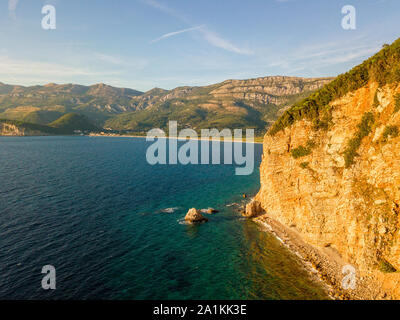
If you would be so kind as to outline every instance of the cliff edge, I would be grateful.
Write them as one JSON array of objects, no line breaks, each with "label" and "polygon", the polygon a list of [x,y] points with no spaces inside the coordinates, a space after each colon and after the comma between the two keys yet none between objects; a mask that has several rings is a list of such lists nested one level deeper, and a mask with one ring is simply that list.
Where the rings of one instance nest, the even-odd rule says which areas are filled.
[{"label": "cliff edge", "polygon": [[[263,214],[301,235],[305,242],[326,252],[327,248],[345,262],[357,268],[357,279],[368,279],[371,286],[378,286],[376,292],[364,298],[400,298],[400,243],[400,65],[397,60],[400,56],[400,44],[397,40],[391,47],[384,50],[349,73],[342,76],[300,104],[290,109],[264,138],[263,157],[260,170],[261,188],[248,211],[249,215],[255,216],[254,208],[260,207],[257,214]],[[364,78],[355,85],[353,78],[359,79],[359,73]],[[386,62],[386,66],[374,69],[376,64],[382,66],[381,61]],[[339,91],[345,83],[347,87],[345,91]],[[333,93],[326,97],[327,92]]]}]

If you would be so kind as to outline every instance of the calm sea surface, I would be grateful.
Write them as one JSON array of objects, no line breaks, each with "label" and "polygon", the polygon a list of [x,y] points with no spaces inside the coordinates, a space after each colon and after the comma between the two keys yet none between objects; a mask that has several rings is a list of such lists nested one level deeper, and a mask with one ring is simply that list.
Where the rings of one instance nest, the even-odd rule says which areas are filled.
[{"label": "calm sea surface", "polygon": [[[240,217],[231,204],[243,202],[242,193],[254,195],[259,187],[259,172],[257,168],[252,176],[235,176],[233,165],[152,166],[146,163],[145,152],[150,143],[140,138],[41,137],[0,137],[0,299],[303,299],[326,298],[322,289],[311,281],[295,257],[272,236],[259,230],[257,225]],[[215,207],[221,212],[212,216],[207,224],[189,226],[181,223],[188,209],[193,207],[200,208]],[[56,268],[57,288],[52,292],[41,289],[42,266],[51,264]],[[255,144],[256,168],[261,160],[262,146]]]}]

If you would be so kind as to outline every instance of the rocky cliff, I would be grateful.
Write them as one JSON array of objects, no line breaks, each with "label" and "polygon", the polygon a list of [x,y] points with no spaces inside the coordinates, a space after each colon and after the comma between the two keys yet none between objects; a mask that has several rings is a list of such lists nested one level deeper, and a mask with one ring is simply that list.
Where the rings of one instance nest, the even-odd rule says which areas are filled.
[{"label": "rocky cliff", "polygon": [[[359,286],[368,287],[372,290],[356,292],[365,298],[400,298],[400,247],[400,38],[390,46],[386,46],[374,56],[337,78],[302,101],[293,105],[276,121],[265,136],[263,157],[260,170],[261,188],[253,202],[247,206],[247,216],[264,215],[258,221],[270,221],[286,228],[285,234],[297,234],[313,251],[337,262],[337,266],[351,265],[356,268]],[[331,278],[330,284],[340,285],[343,276],[341,268]]]},{"label": "rocky cliff", "polygon": [[13,124],[9,123],[0,123],[0,136],[31,136],[42,135],[46,135],[45,133],[38,131],[34,130],[30,130],[26,128]]},{"label": "rocky cliff", "polygon": [[[393,85],[380,88],[377,83],[371,81],[368,85],[331,102],[332,111],[329,130],[315,130],[313,122],[307,119],[301,120],[274,135],[265,135],[263,158],[260,171],[261,179],[261,188],[255,199],[255,207],[259,204],[266,213],[281,223],[298,231],[307,242],[321,248],[329,247],[337,251],[344,260],[357,267],[361,275],[373,276],[392,296],[400,298],[400,274],[396,273],[400,268],[400,141],[399,133],[400,121],[400,85]],[[351,145],[357,141],[365,125],[368,127],[357,149],[351,155]]]},{"label": "rocky cliff", "polygon": [[333,78],[303,78],[279,76],[270,76],[272,77],[267,77],[245,80],[230,80],[223,82],[221,86],[209,93],[216,98],[233,98],[253,101],[257,101],[261,103],[268,104],[284,105],[290,101],[290,97],[296,95],[303,93],[309,93],[320,88],[325,84],[330,82]]}]

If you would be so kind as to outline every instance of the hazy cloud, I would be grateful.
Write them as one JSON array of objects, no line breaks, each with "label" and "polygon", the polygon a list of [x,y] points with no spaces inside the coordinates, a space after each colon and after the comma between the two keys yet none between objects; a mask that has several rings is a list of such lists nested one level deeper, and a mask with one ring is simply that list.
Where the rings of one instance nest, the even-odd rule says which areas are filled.
[{"label": "hazy cloud", "polygon": [[106,63],[116,65],[116,66],[129,67],[138,70],[144,69],[148,64],[148,61],[144,59],[132,59],[128,62],[125,60],[117,56],[96,52],[92,54],[99,60]]},{"label": "hazy cloud", "polygon": [[202,32],[206,41],[210,44],[216,47],[232,52],[239,54],[246,55],[250,55],[254,54],[251,50],[243,48],[240,48],[234,45],[229,41],[221,37],[217,34],[213,32],[206,29],[201,29]]},{"label": "hazy cloud", "polygon": [[311,70],[318,75],[320,69],[342,64],[346,63],[357,62],[361,59],[365,59],[379,51],[380,45],[370,40],[362,39],[353,39],[350,41],[343,41],[313,44],[299,47],[292,50],[296,53],[286,55],[285,57],[281,57],[269,58],[270,62],[266,66],[270,68],[280,68],[293,73],[298,71]]},{"label": "hazy cloud", "polygon": [[[42,77],[49,77],[49,79],[55,76],[59,77],[68,76],[98,76],[103,75],[106,73],[98,72],[94,72],[84,68],[80,67],[70,67],[54,63],[46,62],[42,62],[22,60],[11,58],[6,55],[0,55],[0,69],[2,70],[2,74],[6,75],[23,76],[35,76],[39,75]],[[106,74],[116,74],[114,72]]]},{"label": "hazy cloud", "polygon": [[180,34],[192,31],[201,29],[201,28],[205,26],[196,26],[198,27],[194,27],[181,30],[173,32],[167,33],[151,41],[150,43],[154,43],[166,38],[167,38]]},{"label": "hazy cloud", "polygon": [[17,7],[19,0],[9,0],[8,7],[9,11],[15,11]]},{"label": "hazy cloud", "polygon": [[[156,42],[162,39],[170,37],[180,33],[185,32],[191,31],[196,29],[200,30],[202,34],[204,39],[211,45],[218,48],[223,49],[227,51],[239,54],[247,55],[254,54],[250,49],[240,48],[231,43],[229,40],[225,39],[219,35],[203,26],[200,27],[193,27],[179,31],[166,34],[152,41],[152,42]],[[155,0],[142,0],[142,2],[150,6],[167,14],[176,18],[181,21],[190,25],[193,25],[187,18],[176,11],[161,3]]]},{"label": "hazy cloud", "polygon": [[94,53],[95,57],[104,62],[105,62],[117,65],[123,65],[124,63],[124,62],[121,58],[113,56],[107,54],[99,53]]},{"label": "hazy cloud", "polygon": [[15,19],[16,17],[15,11],[17,7],[19,0],[9,0],[8,4],[8,8],[10,16]]}]

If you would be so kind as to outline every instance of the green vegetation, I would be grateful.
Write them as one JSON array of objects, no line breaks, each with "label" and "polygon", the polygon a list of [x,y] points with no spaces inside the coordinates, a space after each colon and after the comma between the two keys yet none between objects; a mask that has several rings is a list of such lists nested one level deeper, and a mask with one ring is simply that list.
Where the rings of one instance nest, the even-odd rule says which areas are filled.
[{"label": "green vegetation", "polygon": [[291,149],[291,154],[294,159],[297,159],[311,154],[312,151],[310,149],[303,146],[299,146],[299,147],[292,150]]},{"label": "green vegetation", "polygon": [[384,273],[392,273],[397,271],[390,263],[385,260],[381,260],[378,266],[380,271]]},{"label": "green vegetation", "polygon": [[43,134],[56,135],[61,133],[58,129],[47,126],[29,123],[27,123],[20,121],[16,120],[0,119],[0,123],[5,123],[7,124],[14,125],[19,128],[31,131],[45,133]]},{"label": "green vegetation", "polygon": [[48,111],[42,110],[37,110],[39,111],[34,111],[28,114],[22,118],[23,122],[40,124],[45,125],[54,121],[61,117],[63,114],[62,112],[49,110]]},{"label": "green vegetation", "polygon": [[[239,81],[230,86],[230,80],[205,87],[181,87],[170,90],[155,88],[145,93],[125,88],[117,88],[101,84],[90,86],[83,86],[71,84],[50,84],[43,86],[22,87],[0,84],[0,118],[45,125],[49,125],[60,117],[69,113],[76,113],[86,116],[93,125],[117,131],[126,134],[145,135],[148,130],[155,128],[166,129],[170,120],[177,121],[180,129],[185,128],[191,128],[199,132],[200,129],[217,128],[243,129],[250,128],[254,129],[257,137],[263,136],[271,124],[279,117],[281,110],[311,94],[311,88],[319,87],[331,79],[298,79],[259,79],[260,86],[255,86],[253,81]],[[279,81],[283,81],[284,85],[293,86],[295,94],[280,94],[274,95],[258,89],[263,86],[282,87]],[[239,96],[233,90],[239,86],[248,95],[244,98]],[[224,90],[217,91],[224,86]]]},{"label": "green vegetation", "polygon": [[334,80],[302,101],[295,104],[278,119],[269,131],[269,135],[274,135],[297,121],[301,119],[307,119],[314,121],[321,118],[327,111],[329,114],[329,103],[343,96],[348,93],[363,87],[370,81],[376,81],[381,86],[400,81],[400,38],[391,45],[386,47],[372,57],[348,72],[339,76]]},{"label": "green vegetation", "polygon": [[28,130],[32,132],[41,133],[51,135],[73,134],[75,130],[95,132],[99,132],[99,128],[90,123],[85,116],[73,113],[64,115],[57,120],[48,125],[42,125],[20,121],[18,120],[0,119],[0,123],[5,123],[9,124],[14,125],[18,128]]},{"label": "green vegetation", "polygon": [[394,113],[398,113],[396,112],[400,111],[400,94],[396,94],[394,97],[395,106],[394,107]]},{"label": "green vegetation", "polygon": [[[234,129],[255,128],[255,136],[262,136],[266,130],[267,122],[263,119],[268,112],[275,113],[280,109],[274,105],[266,106],[262,111],[247,102],[241,101],[232,102],[232,105],[239,108],[232,113],[220,107],[207,110],[200,106],[208,102],[204,99],[189,100],[181,99],[174,99],[163,103],[156,108],[147,109],[127,114],[123,114],[109,120],[105,123],[105,127],[109,127],[118,130],[128,130],[133,133],[142,134],[153,128],[159,128],[168,132],[168,123],[170,119],[178,122],[178,130],[186,128],[191,128],[195,130],[199,133],[201,129],[215,128],[219,130],[226,128]],[[274,117],[270,113],[269,116]]]},{"label": "green vegetation", "polygon": [[327,108],[323,111],[324,115],[323,116],[313,119],[313,130],[317,131],[320,130],[324,130],[324,131],[328,130],[332,122],[332,110],[331,108]]},{"label": "green vegetation", "polygon": [[109,118],[122,112],[131,111],[136,110],[138,102],[134,99],[143,93],[135,90],[120,88],[116,88],[101,84],[90,86],[83,86],[71,84],[62,85],[52,84],[41,86],[24,87],[0,84],[0,118],[40,124],[48,124],[63,115],[71,112],[75,112],[86,116],[96,125],[100,126]]},{"label": "green vegetation", "polygon": [[382,135],[382,142],[387,142],[389,138],[389,137],[394,138],[398,137],[399,135],[399,130],[397,126],[386,126]]},{"label": "green vegetation", "polygon": [[304,169],[308,168],[309,164],[309,162],[302,162],[300,165],[301,168]]},{"label": "green vegetation", "polygon": [[375,93],[374,98],[373,107],[376,108],[380,105],[378,98],[378,89]]},{"label": "green vegetation", "polygon": [[312,140],[308,140],[310,141],[307,141],[306,147],[302,146],[300,146],[296,148],[291,150],[291,156],[295,159],[297,159],[311,154],[312,153],[312,149],[317,145]]},{"label": "green vegetation", "polygon": [[50,127],[57,128],[61,132],[67,134],[72,134],[76,130],[85,131],[96,132],[100,131],[99,128],[92,124],[85,116],[75,113],[69,113],[64,115],[55,121],[49,124]]},{"label": "green vegetation", "polygon": [[358,130],[355,134],[353,138],[349,141],[346,149],[344,153],[345,163],[346,168],[348,168],[354,164],[354,157],[358,156],[357,151],[361,145],[363,138],[369,135],[372,130],[372,126],[374,123],[374,115],[370,112],[363,114],[361,122],[358,126]]}]

